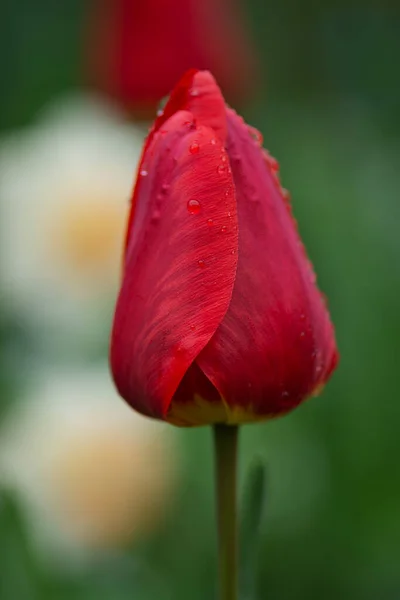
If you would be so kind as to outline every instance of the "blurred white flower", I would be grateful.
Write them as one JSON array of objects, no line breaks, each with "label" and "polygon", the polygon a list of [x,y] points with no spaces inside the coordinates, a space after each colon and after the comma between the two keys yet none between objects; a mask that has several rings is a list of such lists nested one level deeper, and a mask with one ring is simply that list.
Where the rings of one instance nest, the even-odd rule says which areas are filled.
[{"label": "blurred white flower", "polygon": [[40,333],[49,333],[56,344],[63,345],[69,340],[79,341],[95,332],[101,324],[109,326],[119,277],[126,215],[145,131],[124,122],[114,108],[94,98],[81,96],[60,101],[47,110],[34,126],[9,136],[0,143],[0,267],[3,301],[29,314]]},{"label": "blurred white flower", "polygon": [[15,491],[27,518],[27,522],[34,540],[43,551],[60,557],[81,558],[121,547],[128,542],[140,538],[160,526],[172,503],[177,481],[177,458],[174,429],[140,415],[128,407],[117,395],[113,388],[106,368],[86,371],[55,371],[41,375],[28,396],[8,413],[0,431],[0,484]]}]

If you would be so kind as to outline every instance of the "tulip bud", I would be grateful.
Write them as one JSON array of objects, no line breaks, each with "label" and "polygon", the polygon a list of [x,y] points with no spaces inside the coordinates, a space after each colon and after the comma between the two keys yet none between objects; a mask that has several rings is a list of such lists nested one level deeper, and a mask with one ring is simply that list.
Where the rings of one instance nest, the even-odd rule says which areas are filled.
[{"label": "tulip bud", "polygon": [[111,343],[111,366],[116,385],[121,395],[139,412],[183,426],[256,421],[286,413],[306,398],[319,392],[336,366],[338,357],[333,329],[324,300],[316,285],[314,272],[299,236],[286,193],[281,187],[278,176],[278,164],[261,146],[261,136],[226,105],[220,90],[209,72],[189,71],[175,87],[161,115],[156,119],[144,147],[133,199],[127,233],[123,279],[116,308]]},{"label": "tulip bud", "polygon": [[181,75],[189,68],[210,69],[217,77],[225,94],[233,101],[248,98],[255,86],[256,78],[255,54],[245,29],[243,16],[240,12],[237,0],[93,0],[90,16],[87,44],[88,64],[88,77],[95,86],[116,100],[130,113],[138,117],[153,115],[161,98],[167,94]]}]

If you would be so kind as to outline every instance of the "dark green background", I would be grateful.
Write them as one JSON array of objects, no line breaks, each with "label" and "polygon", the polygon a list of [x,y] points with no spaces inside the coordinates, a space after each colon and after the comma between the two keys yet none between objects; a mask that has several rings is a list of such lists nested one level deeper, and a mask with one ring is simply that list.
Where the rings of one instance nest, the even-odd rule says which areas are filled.
[{"label": "dark green background", "polygon": [[[340,367],[321,398],[310,401],[289,417],[269,424],[245,427],[242,433],[241,468],[245,471],[254,453],[263,455],[269,464],[268,495],[256,571],[259,600],[398,600],[400,596],[400,403],[398,399],[400,360],[400,234],[399,153],[400,143],[400,85],[398,76],[400,53],[400,6],[397,2],[359,1],[285,2],[247,1],[249,21],[261,60],[263,89],[244,113],[248,121],[263,132],[266,146],[280,160],[284,185],[292,192],[294,211],[320,283],[329,300],[341,355]],[[182,431],[185,460],[185,476],[176,510],[160,534],[124,555],[107,557],[88,571],[73,573],[47,568],[31,551],[15,501],[6,497],[0,506],[0,600],[72,600],[207,600],[215,597],[215,566],[211,445],[209,430]],[[1,65],[0,126],[5,132],[29,123],[48,100],[81,84],[84,1],[4,0],[1,4],[0,55]],[[25,361],[35,347],[16,316],[1,316],[2,347],[1,390],[3,407],[16,399]],[[316,511],[311,496],[321,484],[325,491]],[[15,358],[10,370],[10,347]]]}]

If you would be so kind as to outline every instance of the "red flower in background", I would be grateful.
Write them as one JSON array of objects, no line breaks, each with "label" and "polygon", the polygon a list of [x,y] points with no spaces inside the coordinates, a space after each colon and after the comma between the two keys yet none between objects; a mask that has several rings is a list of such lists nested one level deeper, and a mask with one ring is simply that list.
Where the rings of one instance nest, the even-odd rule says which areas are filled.
[{"label": "red flower in background", "polygon": [[250,89],[254,87],[255,74],[254,59],[235,0],[95,0],[92,7],[89,37],[89,76],[95,85],[117,100],[129,111],[153,115],[161,98],[167,95],[185,71],[191,68],[210,69],[218,80],[224,93],[232,100],[248,97]]},{"label": "red flower in background", "polygon": [[176,85],[162,114],[155,122],[144,147],[128,225],[123,280],[116,308],[111,347],[111,367],[119,393],[139,412],[180,425],[210,424],[215,422],[236,423],[260,419],[288,412],[308,396],[318,393],[338,363],[333,329],[325,303],[315,283],[315,276],[300,239],[285,191],[280,187],[277,162],[261,147],[260,135],[227,106],[218,87],[210,73],[191,71]]}]

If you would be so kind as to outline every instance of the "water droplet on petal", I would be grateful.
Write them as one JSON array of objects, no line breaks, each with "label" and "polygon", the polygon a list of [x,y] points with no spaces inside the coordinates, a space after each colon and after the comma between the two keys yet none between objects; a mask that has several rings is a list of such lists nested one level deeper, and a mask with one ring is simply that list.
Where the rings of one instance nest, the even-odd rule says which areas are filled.
[{"label": "water droplet on petal", "polygon": [[193,332],[196,328],[196,325],[192,324],[191,326],[190,324],[190,328]]},{"label": "water droplet on petal", "polygon": [[140,172],[140,174],[142,177],[146,177],[148,175],[148,171],[144,169],[143,168]]},{"label": "water droplet on petal", "polygon": [[158,111],[157,109],[156,116],[159,117],[163,116],[164,112],[164,110],[160,109]]},{"label": "water droplet on petal", "polygon": [[227,230],[227,226],[222,226],[220,231],[222,232],[220,233],[225,233]]},{"label": "water droplet on petal", "polygon": [[188,211],[192,214],[197,214],[199,213],[201,208],[200,204],[197,200],[193,199],[192,199],[188,201],[187,206]]},{"label": "water droplet on petal", "polygon": [[300,337],[303,338],[305,337],[305,333],[303,330],[300,334]]},{"label": "water droplet on petal", "polygon": [[263,150],[263,154],[266,162],[267,164],[271,169],[275,173],[279,171],[279,164],[277,160],[273,157],[271,156],[267,150]]},{"label": "water droplet on petal", "polygon": [[212,219],[208,219],[207,221],[207,225],[209,226],[213,226],[214,225],[214,221]]},{"label": "water droplet on petal", "polygon": [[197,154],[199,151],[200,147],[198,143],[199,142],[194,141],[190,146],[189,148],[189,152],[192,154]]},{"label": "water droplet on petal", "polygon": [[224,164],[220,164],[217,169],[217,170],[219,174],[223,174],[227,169],[226,165]]},{"label": "water droplet on petal", "polygon": [[275,174],[278,173],[279,169],[279,164],[277,160],[273,157],[271,155],[269,163],[271,167],[271,168]]},{"label": "water droplet on petal", "polygon": [[170,185],[165,183],[163,184],[162,184],[161,188],[161,192],[164,194],[166,194],[169,189]]},{"label": "water droplet on petal", "polygon": [[289,392],[285,390],[281,393],[281,397],[283,398],[287,398],[289,396]]},{"label": "water droplet on petal", "polygon": [[190,90],[190,96],[195,97],[199,96],[199,92],[198,89],[194,88]]},{"label": "water droplet on petal", "polygon": [[205,263],[204,260],[199,260],[198,262],[198,266],[201,268],[204,268],[205,267]]},{"label": "water droplet on petal", "polygon": [[230,219],[231,217],[231,213],[232,212],[228,211],[227,215]]},{"label": "water droplet on petal", "polygon": [[251,126],[248,126],[248,128],[249,132],[252,137],[257,143],[260,146],[262,146],[263,142],[263,137],[260,131],[259,131],[255,128]]},{"label": "water droplet on petal", "polygon": [[210,141],[210,142],[212,145],[216,145],[216,141],[213,137]]}]

